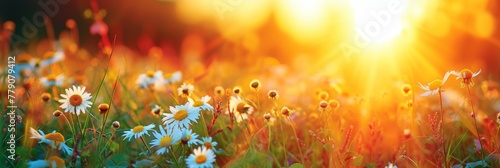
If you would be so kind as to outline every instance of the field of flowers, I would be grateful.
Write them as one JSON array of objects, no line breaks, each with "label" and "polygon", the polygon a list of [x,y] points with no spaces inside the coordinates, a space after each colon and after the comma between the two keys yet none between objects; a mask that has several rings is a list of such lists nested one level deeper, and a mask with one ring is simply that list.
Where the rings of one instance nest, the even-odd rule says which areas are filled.
[{"label": "field of flowers", "polygon": [[[8,167],[318,167],[364,167],[368,168],[419,167],[500,167],[500,19],[500,2],[490,0],[438,1],[378,0],[370,3],[359,0],[326,1],[322,0],[275,0],[153,1],[137,2],[128,0],[118,3],[114,1],[40,1],[34,12],[22,13],[23,17],[16,17],[5,7],[0,18],[0,79],[2,116],[1,165]],[[2,5],[17,8],[15,3]],[[405,6],[397,11],[398,4]]]}]

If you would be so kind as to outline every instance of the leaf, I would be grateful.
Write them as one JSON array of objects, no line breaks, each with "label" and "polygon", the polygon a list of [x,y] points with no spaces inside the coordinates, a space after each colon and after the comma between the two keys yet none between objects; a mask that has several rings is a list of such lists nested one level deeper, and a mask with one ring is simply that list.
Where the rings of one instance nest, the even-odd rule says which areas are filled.
[{"label": "leaf", "polygon": [[289,168],[305,168],[303,167],[305,166],[300,163],[296,163],[292,164]]},{"label": "leaf", "polygon": [[119,149],[119,144],[113,141],[109,146],[109,148],[113,153],[117,153]]},{"label": "leaf", "polygon": [[129,166],[128,159],[126,155],[120,154],[116,154],[118,155],[113,155],[112,159],[106,160],[106,166],[108,167],[112,167],[125,168]]},{"label": "leaf", "polygon": [[364,167],[367,168],[376,168],[376,164],[372,162],[370,163],[368,163],[364,164]]},{"label": "leaf", "polygon": [[360,166],[362,164],[363,160],[363,156],[361,155],[359,155],[352,158],[353,161],[352,164],[354,166]]},{"label": "leaf", "polygon": [[482,160],[480,161],[479,161],[467,163],[465,168],[477,168],[488,167],[488,163],[487,165],[486,161]]},{"label": "leaf", "polygon": [[324,147],[323,148],[327,151],[329,152],[331,149],[331,145],[327,144],[326,144],[322,146]]}]

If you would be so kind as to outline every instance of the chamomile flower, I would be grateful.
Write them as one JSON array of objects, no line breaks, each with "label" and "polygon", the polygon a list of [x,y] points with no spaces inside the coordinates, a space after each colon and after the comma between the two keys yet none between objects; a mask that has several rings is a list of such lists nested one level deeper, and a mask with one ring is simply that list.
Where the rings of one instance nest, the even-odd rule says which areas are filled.
[{"label": "chamomile flower", "polygon": [[58,86],[62,86],[63,84],[64,77],[62,74],[57,76],[53,75],[49,75],[45,77],[40,78],[40,81],[43,86],[47,87]]},{"label": "chamomile flower", "polygon": [[174,72],[169,74],[166,74],[164,77],[164,84],[169,84],[179,82],[182,80],[182,73],[179,71]]},{"label": "chamomile flower", "polygon": [[209,103],[208,105],[208,101],[210,101],[211,97],[207,95],[203,97],[202,96],[201,100],[194,101],[192,98],[188,98],[188,101],[194,106],[192,107],[199,108],[202,110],[205,110],[214,111],[214,109]]},{"label": "chamomile flower", "polygon": [[431,82],[427,85],[425,86],[420,83],[419,84],[421,89],[425,90],[426,92],[420,95],[422,96],[426,96],[433,95],[439,92],[442,92],[442,87],[448,78],[451,73],[452,72],[447,72],[442,80],[438,79],[435,80]]},{"label": "chamomile flower", "polygon": [[158,71],[160,70],[156,71],[147,71],[146,73],[142,74],[139,75],[137,80],[136,81],[136,82],[139,86],[139,88],[147,88],[153,86],[154,86],[155,83],[159,81],[163,81],[163,75],[162,71]]},{"label": "chamomile flower", "polygon": [[200,144],[203,142],[198,139],[198,135],[195,133],[193,133],[191,129],[183,129],[182,132],[181,142],[188,145],[188,147],[191,147],[193,145]]},{"label": "chamomile flower", "polygon": [[171,128],[180,128],[180,129],[184,128],[188,128],[192,121],[196,123],[200,115],[200,111],[199,108],[194,108],[189,102],[184,105],[179,105],[174,107],[170,106],[170,112],[172,113],[165,113],[162,115],[166,116],[161,120],[167,125]]},{"label": "chamomile flower", "polygon": [[218,152],[217,151],[214,147],[217,146],[218,143],[212,140],[212,137],[203,137],[202,139],[202,143],[205,148],[213,150],[214,152]]},{"label": "chamomile flower", "polygon": [[397,166],[390,162],[389,162],[387,166],[384,167],[386,168],[397,168]]},{"label": "chamomile flower", "polygon": [[279,95],[277,91],[275,90],[270,90],[268,93],[268,98],[271,99],[275,100],[279,98]]},{"label": "chamomile flower", "polygon": [[177,143],[178,143],[181,138],[181,134],[180,130],[176,129],[166,129],[166,130],[160,125],[159,124],[160,132],[153,132],[153,136],[154,135],[156,139],[152,140],[150,144],[153,145],[150,147],[159,147],[159,149],[155,152],[159,155],[163,154],[166,152],[168,152],[168,147],[169,147]]},{"label": "chamomile flower", "polygon": [[27,167],[30,168],[43,168],[47,167],[54,168],[64,168],[65,166],[65,161],[61,158],[57,156],[51,156],[45,160],[41,160],[29,161],[27,163]]},{"label": "chamomile flower", "polygon": [[404,96],[410,96],[412,93],[412,89],[411,85],[407,84],[403,84],[401,87],[401,90]]},{"label": "chamomile flower", "polygon": [[268,123],[274,123],[276,119],[275,117],[271,117],[273,116],[269,113],[267,113],[263,115],[264,121],[266,121]]},{"label": "chamomile flower", "polygon": [[80,112],[85,113],[86,109],[92,105],[92,103],[90,100],[92,96],[89,93],[85,92],[85,87],[81,88],[80,86],[77,87],[73,85],[73,89],[69,88],[70,89],[66,89],[66,94],[61,94],[62,99],[58,101],[63,104],[58,107],[60,107],[66,110],[63,112],[70,112],[77,115],[80,115]]},{"label": "chamomile flower", "polygon": [[53,149],[57,149],[60,150],[69,155],[72,155],[73,153],[73,149],[66,145],[64,136],[60,133],[53,131],[52,133],[46,134],[41,130],[38,131],[38,132],[34,129],[30,127],[31,139],[36,139],[40,141],[37,143],[43,143],[47,144],[53,148]]},{"label": "chamomile flower", "polygon": [[189,154],[191,155],[187,158],[186,159],[186,163],[189,168],[213,168],[213,162],[215,162],[215,156],[214,152],[210,149],[198,147],[198,149],[194,149],[193,154]]},{"label": "chamomile flower", "polygon": [[162,115],[164,111],[162,107],[156,104],[154,104],[151,108],[151,112],[153,115],[158,116]]},{"label": "chamomile flower", "polygon": [[249,87],[255,91],[259,91],[259,90],[261,87],[261,82],[259,80],[255,79],[251,81],[249,86],[251,86]]},{"label": "chamomile flower", "polygon": [[186,98],[190,96],[192,95],[190,94],[192,94],[194,90],[194,86],[192,84],[188,84],[184,83],[178,88],[178,95],[184,98]]},{"label": "chamomile flower", "polygon": [[471,79],[477,76],[481,73],[481,70],[480,70],[477,72],[473,73],[471,70],[467,69],[464,69],[459,72],[455,71],[451,71],[451,75],[452,74],[458,77],[455,79],[461,79],[461,86],[462,88],[466,86],[473,86],[474,84],[473,80]]},{"label": "chamomile flower", "polygon": [[[241,122],[242,120],[246,120],[248,119],[248,115],[252,113],[254,109],[251,105],[247,104],[241,97],[237,96],[232,96],[230,100],[229,107],[229,108],[234,114],[234,116],[237,122]],[[229,113],[229,111],[225,112],[228,113]]]},{"label": "chamomile flower", "polygon": [[217,96],[222,96],[224,93],[224,88],[221,86],[216,86],[214,89],[214,94],[217,98]]},{"label": "chamomile flower", "polygon": [[149,131],[150,131],[156,126],[153,124],[151,124],[147,126],[139,125],[138,125],[133,128],[129,130],[131,131],[125,131],[123,135],[124,136],[124,140],[128,140],[127,139],[130,141],[132,137],[136,138],[136,139],[144,135],[145,134],[149,136]]}]

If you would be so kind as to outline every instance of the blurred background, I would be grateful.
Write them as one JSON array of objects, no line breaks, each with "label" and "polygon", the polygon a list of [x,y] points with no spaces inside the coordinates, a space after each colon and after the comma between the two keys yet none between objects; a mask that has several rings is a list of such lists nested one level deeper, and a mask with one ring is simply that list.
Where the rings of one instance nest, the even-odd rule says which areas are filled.
[{"label": "blurred background", "polygon": [[[426,83],[442,76],[446,71],[468,68],[474,71],[482,70],[484,79],[498,80],[500,57],[500,2],[493,0],[470,0],[448,1],[413,0],[317,0],[182,0],[147,0],[139,2],[131,0],[92,0],[88,1],[66,0],[32,1],[0,1],[0,22],[4,23],[2,40],[2,56],[26,52],[35,57],[42,57],[47,51],[43,40],[55,41],[66,50],[72,51],[77,58],[88,59],[108,54],[114,41],[120,60],[149,60],[142,67],[147,70],[163,66],[170,70],[185,69],[189,72],[195,72],[211,66],[209,74],[218,74],[219,81],[223,79],[237,81],[237,74],[232,76],[223,72],[229,68],[244,68],[246,74],[261,74],[268,71],[271,64],[274,71],[286,72],[298,76],[306,76],[313,80],[317,77],[341,78],[357,92],[370,94],[375,88],[387,85],[386,81],[422,82]],[[16,24],[12,34],[22,37],[16,52],[8,45],[9,20]],[[26,37],[25,25],[35,25],[37,31],[30,37]],[[218,62],[231,63],[226,66],[216,66]],[[66,44],[69,33],[72,40],[71,44]],[[125,62],[116,60],[118,65]],[[70,19],[75,22],[68,25]]]}]

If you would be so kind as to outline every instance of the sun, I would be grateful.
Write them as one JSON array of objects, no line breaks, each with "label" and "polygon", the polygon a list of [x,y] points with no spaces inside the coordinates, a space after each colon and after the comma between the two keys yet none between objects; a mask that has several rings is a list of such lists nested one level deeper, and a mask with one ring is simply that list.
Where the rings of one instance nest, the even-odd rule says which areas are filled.
[{"label": "sun", "polygon": [[358,35],[366,39],[370,43],[377,44],[390,42],[391,41],[400,35],[404,28],[404,15],[405,15],[408,3],[408,0],[372,0],[368,1],[362,0],[349,0],[354,14],[355,24],[354,26]]}]

